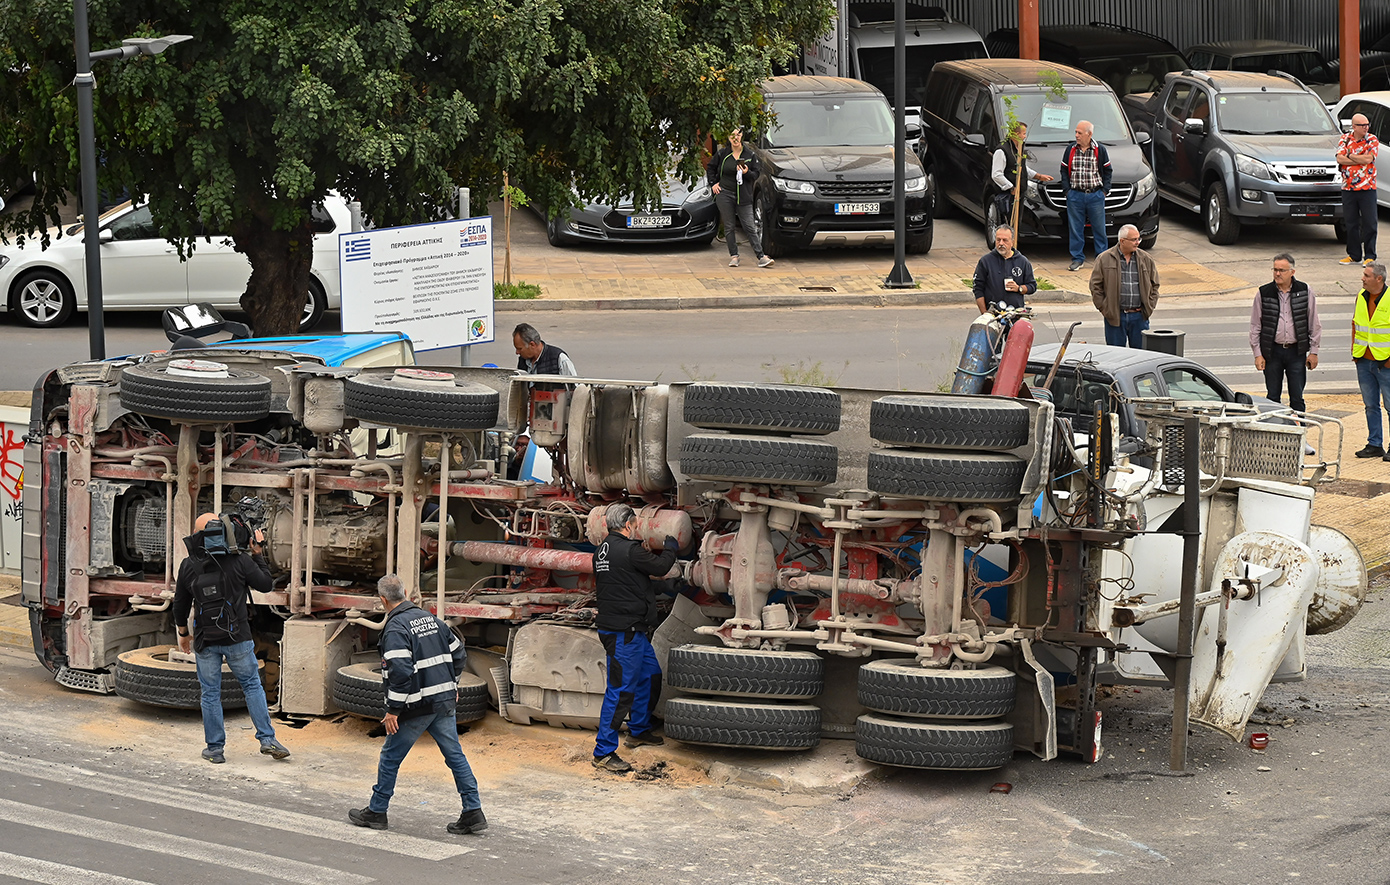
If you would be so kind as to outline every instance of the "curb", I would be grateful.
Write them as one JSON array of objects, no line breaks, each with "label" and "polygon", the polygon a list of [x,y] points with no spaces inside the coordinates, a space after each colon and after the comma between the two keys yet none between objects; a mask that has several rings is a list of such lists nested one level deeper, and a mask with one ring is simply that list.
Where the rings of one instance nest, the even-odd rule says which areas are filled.
[{"label": "curb", "polygon": [[[649,297],[613,299],[595,298],[568,298],[494,301],[495,312],[565,311],[570,310],[708,310],[862,306],[867,307],[905,307],[974,304],[970,290],[933,291],[886,291],[869,293],[747,295],[727,296],[717,295]],[[1030,304],[1090,302],[1090,293],[1060,289],[1041,290],[1028,298]],[[1253,290],[1257,286],[1247,285],[1205,292],[1168,294],[1160,296],[1166,299],[1212,298]]]}]

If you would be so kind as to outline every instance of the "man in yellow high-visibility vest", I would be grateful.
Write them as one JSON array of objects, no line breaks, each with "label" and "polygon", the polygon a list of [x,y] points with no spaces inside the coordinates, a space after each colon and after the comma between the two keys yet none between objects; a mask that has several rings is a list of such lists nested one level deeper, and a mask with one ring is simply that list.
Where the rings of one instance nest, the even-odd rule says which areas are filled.
[{"label": "man in yellow high-visibility vest", "polygon": [[1380,457],[1390,462],[1390,455],[1386,455],[1382,433],[1381,406],[1390,411],[1390,298],[1385,297],[1386,267],[1378,262],[1364,267],[1362,277],[1363,288],[1357,295],[1353,318],[1352,352],[1356,366],[1358,382],[1366,412],[1368,439],[1366,447],[1355,453],[1358,458]]}]

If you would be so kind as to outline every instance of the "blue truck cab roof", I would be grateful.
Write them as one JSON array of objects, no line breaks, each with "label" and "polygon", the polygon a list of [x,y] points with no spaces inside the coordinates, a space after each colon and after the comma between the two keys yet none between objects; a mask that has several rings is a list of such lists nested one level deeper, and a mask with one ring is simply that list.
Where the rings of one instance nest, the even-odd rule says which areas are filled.
[{"label": "blue truck cab roof", "polygon": [[377,362],[371,358],[377,352],[391,356],[391,364],[410,364],[414,362],[412,345],[408,336],[402,333],[372,333],[347,333],[325,336],[295,336],[256,338],[225,341],[207,345],[209,349],[278,351],[319,360],[328,366],[346,366]]}]

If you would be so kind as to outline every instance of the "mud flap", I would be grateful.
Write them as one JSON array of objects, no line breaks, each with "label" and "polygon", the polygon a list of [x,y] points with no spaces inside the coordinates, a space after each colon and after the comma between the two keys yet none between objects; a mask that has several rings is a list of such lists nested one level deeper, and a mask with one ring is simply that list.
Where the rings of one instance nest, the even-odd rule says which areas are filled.
[{"label": "mud flap", "polygon": [[[1016,714],[1031,710],[1030,727],[1023,722],[1014,721],[1015,717],[1009,717],[1015,726],[1015,737],[1020,740],[1026,740],[1031,735],[1031,741],[1021,744],[1016,740],[1016,746],[1033,753],[1046,762],[1058,756],[1058,740],[1057,736],[1058,716],[1055,683],[1052,673],[1039,663],[1032,650],[1030,641],[1024,639],[1019,644],[1023,658],[1031,672],[1031,680],[1025,675],[1017,681],[1021,695],[1015,707]],[[1025,686],[1031,681],[1034,685],[1037,697],[1023,697],[1024,692],[1031,694]]]},{"label": "mud flap", "polygon": [[[1253,531],[1237,535],[1224,546],[1214,565],[1210,590],[1220,591],[1223,579],[1237,586],[1248,577],[1264,576],[1252,598],[1230,600],[1224,620],[1218,604],[1202,618],[1194,642],[1190,696],[1190,720],[1214,729],[1240,741],[1247,721],[1291,647],[1306,630],[1307,610],[1318,582],[1319,570],[1315,554],[1308,546],[1277,532]],[[1220,636],[1223,619],[1225,623],[1224,645]]]}]

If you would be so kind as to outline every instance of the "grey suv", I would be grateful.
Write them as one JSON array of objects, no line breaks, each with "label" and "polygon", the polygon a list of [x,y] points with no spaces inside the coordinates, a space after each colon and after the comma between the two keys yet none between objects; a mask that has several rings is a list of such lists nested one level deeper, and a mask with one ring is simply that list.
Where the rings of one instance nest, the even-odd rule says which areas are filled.
[{"label": "grey suv", "polygon": [[1342,236],[1340,183],[1334,156],[1340,131],[1320,98],[1292,76],[1229,71],[1169,73],[1162,89],[1150,95],[1125,96],[1124,107],[1136,129],[1151,132],[1150,159],[1162,198],[1202,214],[1208,239],[1215,244],[1232,244],[1237,240],[1242,224],[1278,222],[1336,224]]}]

